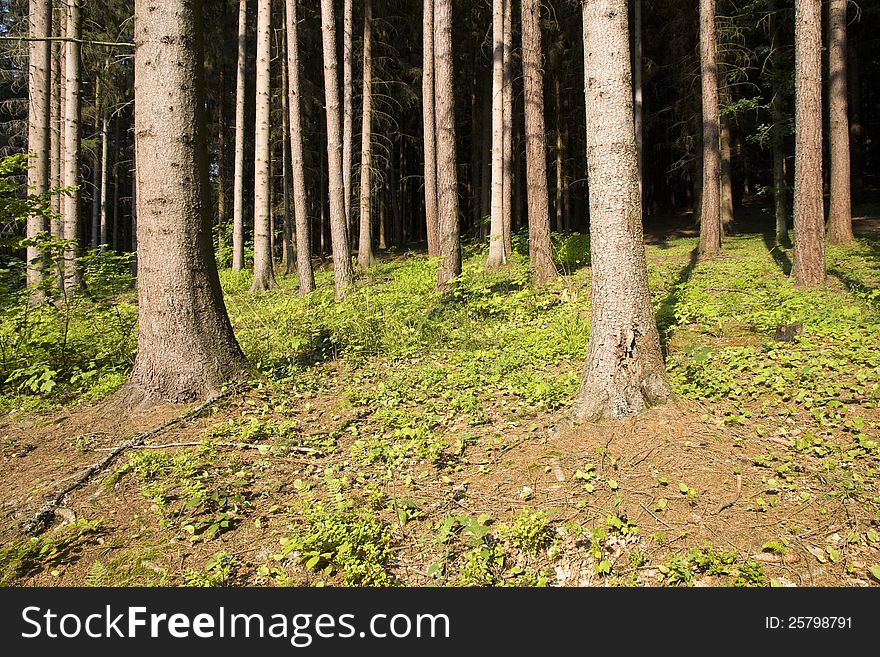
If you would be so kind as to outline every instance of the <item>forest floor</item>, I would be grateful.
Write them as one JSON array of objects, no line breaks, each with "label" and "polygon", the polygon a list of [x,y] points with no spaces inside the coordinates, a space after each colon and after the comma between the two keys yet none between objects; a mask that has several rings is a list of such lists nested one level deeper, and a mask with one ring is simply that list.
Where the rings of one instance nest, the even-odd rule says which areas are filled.
[{"label": "forest floor", "polygon": [[[570,427],[564,416],[578,386],[589,330],[589,249],[585,236],[556,237],[557,259],[565,276],[548,288],[532,290],[522,255],[501,273],[483,272],[483,248],[467,248],[462,284],[450,299],[433,294],[433,263],[418,254],[390,254],[358,282],[357,292],[335,305],[329,268],[320,270],[318,292],[300,300],[293,277],[279,277],[279,290],[251,295],[247,274],[221,273],[236,335],[261,377],[147,440],[65,499],[49,530],[31,539],[22,529],[45,500],[124,440],[179,416],[187,409],[171,405],[140,413],[120,414],[111,393],[125,378],[134,346],[134,302],[130,292],[24,318],[8,314],[0,325],[0,349],[16,346],[30,364],[10,373],[1,398],[0,450],[5,472],[0,498],[0,585],[249,585],[876,586],[880,580],[880,235],[870,230],[851,247],[828,249],[828,284],[816,291],[797,290],[786,275],[792,253],[760,235],[744,234],[727,239],[721,257],[696,263],[694,237],[648,238],[649,274],[675,402],[630,420]],[[63,329],[65,350],[47,347]]]}]

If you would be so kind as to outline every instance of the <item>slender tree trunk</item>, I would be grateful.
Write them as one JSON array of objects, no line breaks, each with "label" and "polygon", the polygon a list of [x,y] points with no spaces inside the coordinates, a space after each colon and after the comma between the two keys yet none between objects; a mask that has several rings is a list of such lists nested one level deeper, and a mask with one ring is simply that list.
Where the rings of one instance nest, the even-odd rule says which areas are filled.
[{"label": "slender tree trunk", "polygon": [[829,43],[828,47],[829,73],[828,91],[829,95],[830,195],[830,204],[828,226],[828,241],[833,244],[844,244],[853,240],[851,205],[849,128],[847,86],[847,31],[846,24],[847,0],[829,0]]},{"label": "slender tree trunk", "polygon": [[494,96],[491,81],[493,71],[489,68],[489,75],[488,94],[484,94],[483,102],[481,140],[482,163],[481,202],[481,211],[476,233],[476,237],[481,240],[486,237],[488,227],[486,223],[487,218],[491,219],[492,211],[492,160],[493,156],[492,141],[492,115],[493,105],[492,100]]},{"label": "slender tree trunk", "polygon": [[272,224],[271,210],[270,139],[271,86],[271,0],[258,0],[257,53],[256,67],[255,154],[254,203],[254,252],[252,292],[267,290],[276,287],[273,266],[271,238]]},{"label": "slender tree trunk", "polygon": [[[62,151],[61,147],[62,121],[62,43],[56,40],[51,45],[51,80],[50,97],[51,127],[50,188],[57,189],[62,186]],[[53,236],[61,236],[62,232],[60,221],[61,201],[60,195],[54,194],[51,201],[51,207],[54,214],[50,220],[50,231]],[[53,15],[56,25],[53,31],[56,36],[63,35],[60,18],[61,14],[56,6]]]},{"label": "slender tree trunk", "polygon": [[114,135],[113,140],[115,156],[113,166],[113,197],[112,202],[113,212],[111,249],[118,251],[122,251],[120,243],[120,176],[119,163],[123,149],[123,145],[120,138],[120,127],[121,117],[117,115],[114,123]]},{"label": "slender tree trunk", "polygon": [[[719,121],[720,133],[719,148],[720,170],[720,191],[721,205],[720,209],[721,215],[722,235],[734,232],[734,211],[732,181],[732,165],[731,132],[729,121],[723,117]],[[728,94],[724,93],[725,103],[729,100]]]},{"label": "slender tree trunk", "polygon": [[564,168],[565,146],[561,124],[562,103],[561,82],[561,73],[558,73],[554,80],[554,93],[556,106],[555,139],[555,188],[554,192],[555,228],[557,232],[562,232],[564,223],[564,208],[563,189],[565,184],[564,177]]},{"label": "slender tree trunk", "polygon": [[[78,185],[80,158],[80,108],[81,76],[80,57],[81,45],[74,41],[67,41],[65,45],[65,88],[64,111],[64,157],[63,178],[65,187],[74,187]],[[70,294],[79,287],[81,282],[80,270],[76,260],[79,248],[80,234],[79,190],[74,190],[64,197],[62,205],[63,209],[64,238],[73,244],[65,251],[64,264],[64,288]],[[68,0],[66,19],[66,36],[77,40],[81,39],[81,0]]]},{"label": "slender tree trunk", "polygon": [[372,166],[372,0],[364,0],[363,74],[362,112],[361,174],[360,187],[360,228],[358,252],[358,265],[363,269],[369,268],[375,260],[372,244],[372,182],[371,178]]},{"label": "slender tree trunk", "polygon": [[353,283],[353,275],[348,225],[345,213],[345,195],[343,179],[344,168],[339,93],[337,77],[336,32],[333,0],[321,0],[322,35],[324,62],[324,77],[327,130],[328,160],[328,178],[330,205],[330,228],[332,244],[336,298],[341,299],[345,297]]},{"label": "slender tree trunk", "polygon": [[353,0],[343,0],[343,86],[342,95],[343,111],[342,154],[345,215],[348,234],[351,238],[355,233],[354,216],[352,210],[352,202],[353,141],[353,86],[354,82],[353,73]]},{"label": "slender tree trunk", "polygon": [[702,99],[703,135],[703,181],[699,249],[700,256],[713,256],[721,250],[722,227],[720,209],[719,107],[718,92],[716,42],[715,29],[715,0],[700,0],[700,47]]},{"label": "slender tree trunk", "polygon": [[514,193],[514,177],[516,173],[514,169],[513,142],[513,90],[512,31],[513,0],[506,0],[503,27],[503,99],[504,109],[503,132],[503,167],[504,203],[502,231],[503,235],[505,263],[509,260],[512,252],[512,232]]},{"label": "slender tree trunk", "polygon": [[439,255],[438,239],[437,170],[435,108],[434,5],[434,0],[423,0],[423,81],[422,85],[424,141],[424,186],[427,240],[429,258]]},{"label": "slender tree trunk", "polygon": [[218,228],[225,228],[228,221],[228,189],[229,185],[228,174],[228,143],[227,134],[228,126],[227,93],[227,70],[225,55],[220,65],[220,79],[219,84],[222,95],[218,101],[218,119],[219,127],[217,141],[217,158],[218,162],[217,177],[217,201],[216,206],[217,216],[216,220]]},{"label": "slender tree trunk", "polygon": [[861,202],[863,195],[863,143],[862,102],[860,66],[856,49],[851,42],[848,49],[847,84],[849,96],[851,161],[851,203],[856,204]]},{"label": "slender tree trunk", "polygon": [[303,157],[303,149],[301,119],[301,91],[299,73],[299,51],[297,17],[297,0],[286,0],[287,34],[288,53],[289,99],[291,155],[291,168],[293,187],[293,204],[297,246],[297,267],[299,279],[299,294],[304,295],[313,291],[315,287],[311,258],[311,225],[308,213]]},{"label": "slender tree trunk", "polygon": [[108,210],[108,194],[110,182],[109,177],[109,160],[110,156],[109,143],[109,118],[105,110],[101,123],[101,141],[102,145],[101,164],[100,206],[99,219],[99,245],[106,245],[108,236],[107,230]]},{"label": "slender tree trunk", "polygon": [[91,234],[90,244],[93,249],[98,247],[100,236],[100,204],[102,175],[101,177],[103,135],[101,131],[103,114],[101,92],[101,78],[96,75],[95,88],[95,115],[94,132],[98,139],[98,143],[94,151],[92,161],[92,199]]},{"label": "slender tree trunk", "polygon": [[126,392],[128,403],[188,402],[217,393],[226,382],[240,375],[248,366],[237,343],[225,309],[212,247],[210,187],[205,129],[201,1],[195,0],[135,0],[135,79],[139,266],[138,351]]},{"label": "slender tree trunk", "polygon": [[504,195],[505,191],[504,184],[505,169],[504,164],[504,115],[505,111],[504,82],[505,67],[504,62],[504,27],[505,5],[511,0],[493,0],[493,73],[492,96],[492,174],[491,217],[489,250],[486,268],[492,269],[502,266],[507,260],[504,244],[504,216],[505,210]]},{"label": "slender tree trunk", "polygon": [[586,91],[587,117],[587,155],[590,196],[590,230],[592,249],[592,300],[589,349],[581,387],[570,414],[575,421],[629,417],[641,413],[646,407],[666,401],[671,395],[665,376],[658,333],[650,296],[643,238],[634,125],[626,0],[591,0],[584,4],[584,42],[588,73]]},{"label": "slender tree trunk", "polygon": [[542,45],[540,19],[541,0],[522,0],[522,47],[525,111],[527,191],[530,261],[535,281],[541,283],[554,279],[557,273],[553,262],[550,238],[549,200],[547,178],[547,163],[545,131],[542,58]]},{"label": "slender tree trunk", "polygon": [[295,269],[295,237],[293,223],[290,182],[291,178],[291,168],[290,103],[289,75],[288,68],[289,56],[286,51],[290,47],[287,43],[285,23],[285,51],[282,60],[282,95],[283,165],[283,201],[284,209],[283,244],[283,262],[285,266],[285,275],[291,275]]},{"label": "slender tree trunk", "polygon": [[792,273],[796,285],[809,287],[818,285],[824,280],[825,272],[824,237],[824,212],[822,166],[822,113],[821,0],[795,0],[795,85],[796,89],[795,114],[796,129],[795,144],[794,225],[794,252]]},{"label": "slender tree trunk", "polygon": [[643,71],[642,0],[634,0],[634,21],[633,52],[634,117],[640,195],[642,199],[644,212],[644,125],[643,94]]},{"label": "slender tree trunk", "polygon": [[232,267],[234,271],[242,271],[244,267],[244,174],[246,98],[247,50],[247,0],[239,0],[237,52],[235,150],[233,192],[233,234]]},{"label": "slender tree trunk", "polygon": [[780,20],[776,14],[778,7],[776,0],[772,0],[770,7],[772,26],[771,62],[773,81],[773,97],[771,104],[773,126],[772,131],[773,173],[776,242],[782,244],[788,241],[788,193],[785,168],[785,115],[783,93],[783,85],[787,74],[782,64],[782,51],[780,41]]},{"label": "slender tree trunk", "polygon": [[[40,195],[46,193],[50,186],[51,130],[50,122],[51,118],[50,88],[51,44],[49,40],[28,42],[29,58],[28,74],[29,78],[28,129],[28,149],[29,153],[28,186],[30,193]],[[32,38],[46,38],[52,35],[52,2],[48,0],[29,0],[29,33]],[[43,279],[44,262],[41,250],[33,245],[26,249],[27,267],[26,281],[28,286],[38,285]],[[48,230],[47,219],[42,213],[27,217],[26,236],[32,239],[42,232]],[[34,294],[31,301],[38,302],[43,299],[40,294]]]},{"label": "slender tree trunk", "polygon": [[441,260],[437,280],[437,290],[444,293],[451,288],[454,279],[461,274],[461,254],[458,199],[453,58],[452,41],[452,0],[434,0],[435,50],[435,69],[437,145],[439,237],[439,253]]}]

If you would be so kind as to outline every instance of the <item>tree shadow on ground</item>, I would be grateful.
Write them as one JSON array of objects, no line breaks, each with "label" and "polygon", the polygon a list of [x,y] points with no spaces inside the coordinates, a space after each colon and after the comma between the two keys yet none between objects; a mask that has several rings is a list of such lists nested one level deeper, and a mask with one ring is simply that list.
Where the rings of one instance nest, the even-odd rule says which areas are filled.
[{"label": "tree shadow on ground", "polygon": [[786,276],[790,276],[792,269],[792,261],[785,249],[791,248],[791,243],[787,237],[784,241],[780,243],[776,241],[776,236],[774,231],[764,231],[762,235],[764,243],[768,251],[774,260]]},{"label": "tree shadow on ground", "polygon": [[690,280],[699,261],[699,253],[696,247],[690,254],[688,263],[683,266],[665,297],[661,302],[656,313],[656,320],[661,343],[661,350],[665,360],[668,350],[668,344],[671,337],[671,333],[676,321],[675,316],[675,311],[680,299],[683,286]]}]

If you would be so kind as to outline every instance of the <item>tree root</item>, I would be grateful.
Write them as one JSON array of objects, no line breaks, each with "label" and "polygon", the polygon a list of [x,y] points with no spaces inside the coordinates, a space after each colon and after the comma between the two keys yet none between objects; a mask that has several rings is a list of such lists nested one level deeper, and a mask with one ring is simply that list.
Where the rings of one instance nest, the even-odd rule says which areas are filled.
[{"label": "tree root", "polygon": [[42,532],[53,518],[56,510],[67,495],[83,486],[97,474],[107,468],[116,458],[129,449],[140,446],[149,438],[156,435],[177,424],[196,416],[209,407],[219,401],[230,396],[237,389],[232,388],[211,397],[198,406],[176,417],[171,419],[152,429],[131,438],[116,447],[102,459],[88,467],[73,481],[62,488],[50,499],[43,504],[26,525],[24,530],[27,535],[34,535]]}]

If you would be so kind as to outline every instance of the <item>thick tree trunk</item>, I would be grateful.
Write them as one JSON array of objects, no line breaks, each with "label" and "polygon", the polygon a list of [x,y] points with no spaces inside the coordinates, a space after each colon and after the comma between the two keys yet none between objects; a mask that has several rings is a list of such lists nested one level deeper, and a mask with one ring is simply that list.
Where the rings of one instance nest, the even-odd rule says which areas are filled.
[{"label": "thick tree trunk", "polygon": [[358,251],[358,265],[363,269],[369,268],[375,260],[372,243],[372,139],[372,0],[364,0],[363,70],[361,160],[360,183],[360,227]]},{"label": "thick tree trunk", "polygon": [[233,196],[233,236],[232,267],[234,271],[242,271],[244,267],[244,164],[247,55],[247,0],[239,0],[237,52],[236,101],[235,150],[234,167]]},{"label": "thick tree trunk", "polygon": [[353,99],[353,0],[343,0],[343,87],[342,92],[343,116],[342,149],[344,198],[345,214],[348,235],[353,238],[355,227],[352,206],[353,199],[352,190],[353,153],[353,118],[354,114]]},{"label": "thick tree trunk", "polygon": [[454,85],[452,38],[452,0],[434,0],[436,99],[435,99],[437,135],[438,201],[439,229],[439,253],[441,260],[437,276],[437,290],[446,293],[451,287],[453,280],[461,274],[461,253],[458,204]]},{"label": "thick tree trunk", "polygon": [[505,193],[504,180],[505,172],[504,149],[505,111],[504,96],[505,64],[504,29],[505,5],[511,0],[493,0],[493,73],[492,96],[492,177],[490,240],[486,268],[491,269],[498,268],[507,262],[504,237]]},{"label": "thick tree trunk", "polygon": [[554,279],[557,273],[553,262],[550,237],[549,200],[547,177],[547,161],[545,133],[541,31],[540,20],[541,0],[522,0],[522,48],[525,108],[526,155],[529,240],[530,261],[535,281],[541,283]]},{"label": "thick tree trunk", "polygon": [[[28,115],[28,149],[29,153],[28,186],[30,194],[42,195],[50,188],[51,122],[50,91],[51,41],[29,41],[28,88],[29,92]],[[52,0],[29,0],[29,33],[32,38],[44,39],[52,35]],[[38,285],[42,280],[44,266],[42,252],[35,246],[28,246],[26,251],[27,265],[26,281],[28,286]],[[40,214],[28,216],[25,235],[29,238],[35,238],[39,233],[48,230],[46,216]],[[38,295],[32,297],[35,302],[41,300]]]},{"label": "thick tree trunk", "polygon": [[299,51],[297,17],[297,0],[286,0],[287,34],[288,53],[289,99],[291,155],[291,170],[293,186],[293,206],[297,245],[297,267],[299,279],[299,294],[304,295],[313,291],[315,287],[311,258],[311,224],[308,213],[303,158],[303,148],[301,118],[301,91],[299,75]]},{"label": "thick tree trunk", "polygon": [[700,0],[700,47],[703,133],[703,180],[700,227],[699,256],[713,256],[721,250],[722,229],[720,209],[719,99],[718,93],[715,21],[715,0]]},{"label": "thick tree trunk", "polygon": [[[80,146],[80,110],[81,76],[80,58],[81,44],[75,41],[67,41],[65,45],[64,151],[63,182],[65,187],[74,187],[79,184]],[[64,238],[73,243],[65,252],[64,261],[64,289],[71,294],[81,285],[81,275],[77,260],[80,238],[80,218],[79,203],[80,195],[77,190],[73,190],[64,197],[62,204]],[[66,19],[66,37],[77,40],[81,38],[81,0],[68,0]]]},{"label": "thick tree trunk", "polygon": [[258,0],[257,52],[256,67],[255,150],[254,205],[254,251],[252,292],[267,290],[276,287],[273,264],[271,239],[272,217],[270,162],[271,158],[270,140],[271,86],[271,0]]},{"label": "thick tree trunk", "polygon": [[322,35],[328,157],[328,180],[330,204],[330,227],[333,258],[336,299],[344,299],[353,283],[353,274],[348,226],[345,213],[345,195],[343,177],[344,170],[339,91],[337,78],[338,72],[336,48],[336,32],[333,0],[321,0]]},{"label": "thick tree trunk", "polygon": [[584,5],[584,42],[588,73],[586,89],[587,117],[587,156],[590,193],[590,230],[592,249],[592,302],[589,349],[582,385],[570,414],[575,421],[635,416],[649,406],[666,401],[671,395],[665,376],[658,332],[651,302],[643,240],[641,203],[639,197],[628,36],[628,16],[625,0],[592,0]]},{"label": "thick tree trunk", "polygon": [[847,86],[847,31],[846,24],[847,0],[829,0],[829,41],[828,45],[829,73],[828,91],[829,97],[830,204],[828,226],[828,241],[833,244],[848,243],[853,239],[851,205],[849,128]]},{"label": "thick tree trunk", "polygon": [[433,257],[439,255],[438,236],[437,162],[436,145],[437,136],[435,110],[435,75],[434,30],[434,0],[423,0],[423,79],[422,84],[424,147],[424,189],[428,256]]},{"label": "thick tree trunk", "polygon": [[248,367],[234,335],[226,312],[213,253],[211,231],[211,206],[205,126],[201,28],[202,12],[200,0],[135,0],[135,79],[139,269],[139,322],[138,351],[126,393],[129,403],[188,402],[219,392],[224,383],[240,375]]},{"label": "thick tree trunk", "polygon": [[796,130],[795,147],[794,222],[794,253],[792,274],[797,285],[810,287],[820,284],[825,275],[824,234],[824,212],[822,166],[822,113],[821,0],[795,0],[795,85],[796,89],[795,114]]},{"label": "thick tree trunk", "polygon": [[776,14],[778,6],[775,0],[771,0],[772,41],[771,48],[771,64],[773,80],[773,95],[771,106],[773,124],[772,129],[773,178],[776,242],[782,244],[788,241],[788,192],[785,167],[785,117],[783,93],[783,87],[787,73],[782,65],[782,51],[780,41],[780,20]]}]

